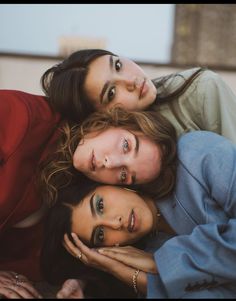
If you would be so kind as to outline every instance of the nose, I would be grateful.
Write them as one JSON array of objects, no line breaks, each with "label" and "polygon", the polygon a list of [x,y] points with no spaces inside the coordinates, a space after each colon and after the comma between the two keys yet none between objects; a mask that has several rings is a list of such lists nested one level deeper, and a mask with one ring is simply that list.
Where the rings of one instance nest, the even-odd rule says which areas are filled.
[{"label": "nose", "polygon": [[124,161],[122,157],[120,156],[115,156],[109,155],[111,156],[104,156],[103,163],[103,167],[110,169],[120,167],[124,165]]},{"label": "nose", "polygon": [[136,78],[132,77],[127,74],[126,76],[122,75],[121,77],[120,75],[118,79],[117,77],[117,82],[119,82],[124,85],[126,89],[130,92],[134,91],[136,87]]},{"label": "nose", "polygon": [[121,215],[117,215],[117,216],[107,219],[102,220],[103,226],[108,227],[114,230],[121,230],[123,226],[123,219]]}]

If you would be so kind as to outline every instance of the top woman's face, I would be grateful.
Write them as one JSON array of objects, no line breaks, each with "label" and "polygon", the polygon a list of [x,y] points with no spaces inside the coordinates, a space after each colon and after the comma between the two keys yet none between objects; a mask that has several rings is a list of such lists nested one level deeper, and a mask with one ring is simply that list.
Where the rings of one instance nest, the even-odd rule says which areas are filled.
[{"label": "top woman's face", "polygon": [[134,243],[150,232],[155,224],[155,206],[151,200],[143,198],[134,192],[121,187],[109,186],[100,186],[88,194],[78,205],[73,208],[72,217],[72,231],[78,235],[80,239],[90,246],[113,246],[117,244],[122,245],[126,245]]},{"label": "top woman's face", "polygon": [[104,55],[91,62],[88,73],[85,80],[85,92],[91,100],[97,110],[107,109],[113,107],[114,105],[118,105],[128,110],[143,110],[153,103],[155,99],[157,91],[153,83],[139,66],[131,60],[126,58],[109,55]]}]

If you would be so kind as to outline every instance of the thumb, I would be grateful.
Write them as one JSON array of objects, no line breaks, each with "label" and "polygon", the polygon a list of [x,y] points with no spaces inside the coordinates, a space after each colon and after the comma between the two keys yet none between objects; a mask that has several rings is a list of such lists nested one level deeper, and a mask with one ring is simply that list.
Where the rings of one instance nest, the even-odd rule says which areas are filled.
[{"label": "thumb", "polygon": [[65,281],[61,289],[57,294],[57,298],[61,299],[66,298],[67,298],[77,290],[79,285],[77,280],[75,279],[69,279]]}]

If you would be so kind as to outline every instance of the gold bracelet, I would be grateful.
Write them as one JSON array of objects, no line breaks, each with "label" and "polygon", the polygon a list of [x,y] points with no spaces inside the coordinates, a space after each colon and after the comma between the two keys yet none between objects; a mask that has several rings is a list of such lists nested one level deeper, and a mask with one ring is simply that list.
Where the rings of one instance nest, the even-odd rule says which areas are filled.
[{"label": "gold bracelet", "polygon": [[140,271],[138,268],[137,271],[136,269],[132,277],[133,288],[135,293],[138,294],[137,283],[137,278]]}]

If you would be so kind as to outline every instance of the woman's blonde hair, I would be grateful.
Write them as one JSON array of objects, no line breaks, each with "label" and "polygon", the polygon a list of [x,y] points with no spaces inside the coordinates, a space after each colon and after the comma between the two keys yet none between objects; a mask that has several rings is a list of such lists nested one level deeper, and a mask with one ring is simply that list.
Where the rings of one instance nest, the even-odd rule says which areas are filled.
[{"label": "woman's blonde hair", "polygon": [[79,143],[87,134],[95,132],[96,135],[101,132],[111,127],[119,127],[127,130],[131,132],[136,131],[141,132],[160,146],[162,150],[162,170],[158,179],[148,184],[139,185],[142,191],[153,194],[158,197],[162,197],[172,192],[175,181],[176,149],[176,140],[177,138],[175,129],[171,123],[164,117],[157,112],[152,111],[134,112],[130,112],[118,107],[102,112],[96,112],[92,114],[80,125],[71,125],[67,122],[61,130],[62,134],[56,152],[45,161],[41,167],[40,173],[39,184],[45,200],[50,206],[54,204],[57,198],[58,190],[68,185],[74,180],[79,180],[80,173],[73,167],[73,155]]}]

